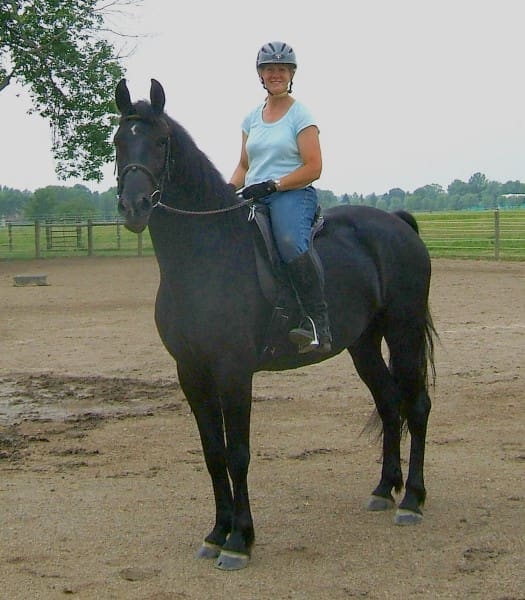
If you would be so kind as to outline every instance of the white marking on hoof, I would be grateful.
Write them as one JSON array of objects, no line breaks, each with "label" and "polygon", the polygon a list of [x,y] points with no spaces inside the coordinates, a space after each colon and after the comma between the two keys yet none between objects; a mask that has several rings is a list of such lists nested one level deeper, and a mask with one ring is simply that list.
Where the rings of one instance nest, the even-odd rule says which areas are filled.
[{"label": "white marking on hoof", "polygon": [[222,550],[215,564],[216,567],[221,570],[231,571],[245,568],[248,565],[250,557],[244,554],[228,551]]},{"label": "white marking on hoof", "polygon": [[207,542],[203,542],[202,546],[199,549],[196,554],[196,557],[200,559],[216,559],[220,555],[222,548],[218,545]]},{"label": "white marking on hoof", "polygon": [[416,525],[421,523],[423,519],[423,515],[419,513],[412,511],[404,509],[398,509],[394,518],[394,524],[403,526],[408,525]]},{"label": "white marking on hoof", "polygon": [[372,495],[366,505],[366,509],[370,511],[374,511],[374,512],[391,510],[395,507],[395,503],[390,499],[374,495]]}]

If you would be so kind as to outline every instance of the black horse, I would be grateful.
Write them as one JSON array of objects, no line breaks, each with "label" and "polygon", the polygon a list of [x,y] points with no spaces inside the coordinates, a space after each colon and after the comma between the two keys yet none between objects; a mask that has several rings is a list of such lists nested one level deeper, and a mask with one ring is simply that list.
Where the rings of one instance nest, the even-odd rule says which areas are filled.
[{"label": "black horse", "polygon": [[[271,360],[260,358],[273,308],[260,289],[254,249],[254,225],[248,222],[249,205],[240,200],[183,128],[164,112],[165,96],[161,83],[151,80],[150,101],[132,102],[124,79],[116,87],[116,103],[122,117],[115,138],[118,179],[118,208],[129,230],[139,233],[148,225],[161,274],[155,309],[156,325],[164,345],[176,361],[179,381],[197,421],[206,463],[212,481],[216,508],[215,524],[198,552],[198,557],[217,558],[216,566],[230,571],[247,565],[255,537],[247,485],[250,456],[250,418],[253,373],[262,370],[295,368],[320,361],[348,349],[358,373],[373,396],[383,427],[383,461],[381,478],[368,503],[369,510],[385,510],[394,506],[393,490],[399,492],[404,487],[400,461],[400,443],[404,422],[411,435],[410,460],[404,496],[395,515],[396,524],[419,523],[426,493],[423,474],[426,431],[431,404],[427,390],[429,365],[433,371],[433,328],[428,305],[431,266],[428,253],[418,234],[415,220],[407,213],[396,215],[368,207],[341,206],[326,211],[324,227],[314,243],[324,266],[326,292],[333,335],[333,351],[329,356],[316,353],[298,354],[294,346],[284,343]],[[388,366],[383,360],[381,345],[384,338],[389,350]]]}]

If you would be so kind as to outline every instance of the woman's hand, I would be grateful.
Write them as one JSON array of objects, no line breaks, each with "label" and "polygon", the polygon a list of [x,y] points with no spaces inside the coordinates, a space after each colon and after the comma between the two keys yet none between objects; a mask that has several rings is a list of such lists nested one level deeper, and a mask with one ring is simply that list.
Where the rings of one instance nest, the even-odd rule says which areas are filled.
[{"label": "woman's hand", "polygon": [[243,199],[249,199],[258,200],[271,194],[277,191],[277,183],[273,180],[267,180],[267,181],[260,183],[255,184],[245,187],[242,192]]}]

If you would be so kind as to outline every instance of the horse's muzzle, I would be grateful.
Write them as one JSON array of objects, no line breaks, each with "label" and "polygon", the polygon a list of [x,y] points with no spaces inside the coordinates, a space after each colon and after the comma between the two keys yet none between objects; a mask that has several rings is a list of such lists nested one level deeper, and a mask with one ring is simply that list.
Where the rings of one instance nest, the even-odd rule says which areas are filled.
[{"label": "horse's muzzle", "polygon": [[131,201],[121,195],[118,200],[118,212],[125,220],[125,227],[134,233],[140,233],[147,227],[150,215],[153,208],[152,198],[146,195]]}]

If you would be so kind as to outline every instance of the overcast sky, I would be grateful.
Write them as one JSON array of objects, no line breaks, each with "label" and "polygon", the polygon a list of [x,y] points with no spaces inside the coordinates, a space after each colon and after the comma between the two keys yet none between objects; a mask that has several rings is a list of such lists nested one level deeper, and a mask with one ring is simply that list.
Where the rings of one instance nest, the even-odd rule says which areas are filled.
[{"label": "overcast sky", "polygon": [[[229,178],[239,158],[241,135],[240,124],[245,114],[265,97],[254,67],[257,50],[266,41],[282,39],[294,47],[299,64],[294,83],[294,96],[308,105],[320,125],[324,167],[317,187],[337,193],[383,193],[396,186],[408,191],[433,182],[445,187],[456,178],[466,181],[477,171],[496,181],[525,180],[525,0],[286,0],[266,2],[247,0],[193,0],[183,3],[170,0],[147,0],[122,27],[129,32],[152,34],[137,41],[136,52],[123,63],[133,99],[147,98],[152,76],[163,84],[167,95],[166,112],[184,126],[225,177]],[[73,185],[76,180],[57,181],[50,151],[50,127],[38,116],[28,116],[29,97],[20,87],[12,85],[0,94],[2,129],[0,148],[0,185],[31,190],[51,184]],[[102,184],[87,184],[89,188],[104,191],[115,184],[112,165],[107,166]]]}]

